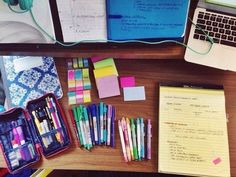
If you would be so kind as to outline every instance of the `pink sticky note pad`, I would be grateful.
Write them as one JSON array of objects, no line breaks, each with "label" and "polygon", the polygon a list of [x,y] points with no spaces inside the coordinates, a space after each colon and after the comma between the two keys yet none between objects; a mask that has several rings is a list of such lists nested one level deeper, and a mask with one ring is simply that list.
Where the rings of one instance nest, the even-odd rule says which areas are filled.
[{"label": "pink sticky note pad", "polygon": [[103,77],[101,78],[97,78],[96,81],[97,88],[98,90],[99,98],[105,98],[109,97],[116,96],[120,95],[120,90],[117,76],[116,75],[112,75],[110,76]]},{"label": "pink sticky note pad", "polygon": [[95,57],[91,57],[91,61],[94,63],[100,61],[104,59],[104,57],[100,57],[96,56]]},{"label": "pink sticky note pad", "polygon": [[213,161],[214,164],[216,165],[220,163],[222,161],[221,158],[217,157],[219,158],[215,158]]},{"label": "pink sticky note pad", "polygon": [[120,77],[120,82],[121,88],[128,87],[134,87],[135,85],[135,78],[133,77]]}]

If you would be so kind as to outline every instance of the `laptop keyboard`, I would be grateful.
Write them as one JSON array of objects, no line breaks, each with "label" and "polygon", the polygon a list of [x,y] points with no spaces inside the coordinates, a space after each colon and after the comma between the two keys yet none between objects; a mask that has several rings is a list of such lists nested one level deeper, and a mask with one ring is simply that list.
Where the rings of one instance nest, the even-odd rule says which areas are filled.
[{"label": "laptop keyboard", "polygon": [[196,28],[194,34],[193,38],[201,40],[209,40],[202,30],[207,34],[213,38],[214,43],[216,43],[234,47],[236,47],[236,18],[226,16],[219,14],[207,12],[199,12],[197,20],[197,25],[203,29],[201,30]]}]

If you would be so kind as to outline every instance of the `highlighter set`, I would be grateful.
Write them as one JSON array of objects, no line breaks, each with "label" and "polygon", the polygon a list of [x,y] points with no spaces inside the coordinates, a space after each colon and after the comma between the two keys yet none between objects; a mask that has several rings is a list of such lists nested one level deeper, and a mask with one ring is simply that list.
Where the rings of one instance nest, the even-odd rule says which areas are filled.
[{"label": "highlighter set", "polygon": [[[118,125],[122,149],[125,162],[136,161],[140,161],[145,159],[150,160],[151,158],[151,139],[152,135],[151,131],[152,127],[150,118],[147,122],[145,127],[145,122],[143,118],[139,118],[135,119],[134,118],[130,119],[126,117],[125,119],[124,117],[120,120],[118,120]],[[145,136],[146,138],[146,144],[145,141]]]},{"label": "highlighter set", "polygon": [[40,158],[39,149],[46,158],[54,155],[68,148],[71,142],[71,139],[68,130],[67,121],[66,123],[65,117],[57,100],[53,94],[49,93],[35,100],[29,101],[26,107],[26,110],[20,107],[14,108],[1,114],[0,115],[0,138],[1,146],[3,153],[9,172],[14,173],[25,167],[38,161]]}]

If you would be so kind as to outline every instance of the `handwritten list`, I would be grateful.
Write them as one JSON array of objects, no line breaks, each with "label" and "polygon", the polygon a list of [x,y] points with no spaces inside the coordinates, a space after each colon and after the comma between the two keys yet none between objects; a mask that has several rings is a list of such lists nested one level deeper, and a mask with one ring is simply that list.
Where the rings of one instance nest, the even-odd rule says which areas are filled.
[{"label": "handwritten list", "polygon": [[60,21],[62,29],[63,36],[64,42],[78,42],[76,41],[88,42],[90,42],[85,40],[105,40],[107,39],[106,16],[106,11],[105,0],[57,0],[57,4]]},{"label": "handwritten list", "polygon": [[230,176],[228,141],[226,119],[224,93],[223,89],[213,89],[191,88],[160,86],[160,101],[159,124],[159,162],[158,170],[161,172],[165,172],[181,174],[191,174],[199,176]]}]

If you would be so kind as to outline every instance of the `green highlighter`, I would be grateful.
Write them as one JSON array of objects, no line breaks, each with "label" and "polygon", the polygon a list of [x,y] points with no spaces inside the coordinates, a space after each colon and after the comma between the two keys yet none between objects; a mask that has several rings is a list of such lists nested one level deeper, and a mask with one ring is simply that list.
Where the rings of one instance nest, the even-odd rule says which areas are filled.
[{"label": "green highlighter", "polygon": [[135,128],[136,130],[134,120],[132,117],[131,122],[131,132],[132,136],[133,148],[134,159],[137,160],[138,160],[137,144],[136,139],[136,133]]},{"label": "green highlighter", "polygon": [[78,108],[74,107],[72,109],[74,116],[77,129],[78,133],[79,141],[81,146],[83,146],[83,141],[81,132],[80,127],[78,114],[77,109]]},{"label": "green highlighter", "polygon": [[77,107],[77,110],[79,122],[81,133],[83,141],[83,144],[86,149],[87,149],[88,146],[86,138],[86,136],[85,132],[86,134],[85,129],[85,122],[83,112],[83,106],[81,105]]}]

